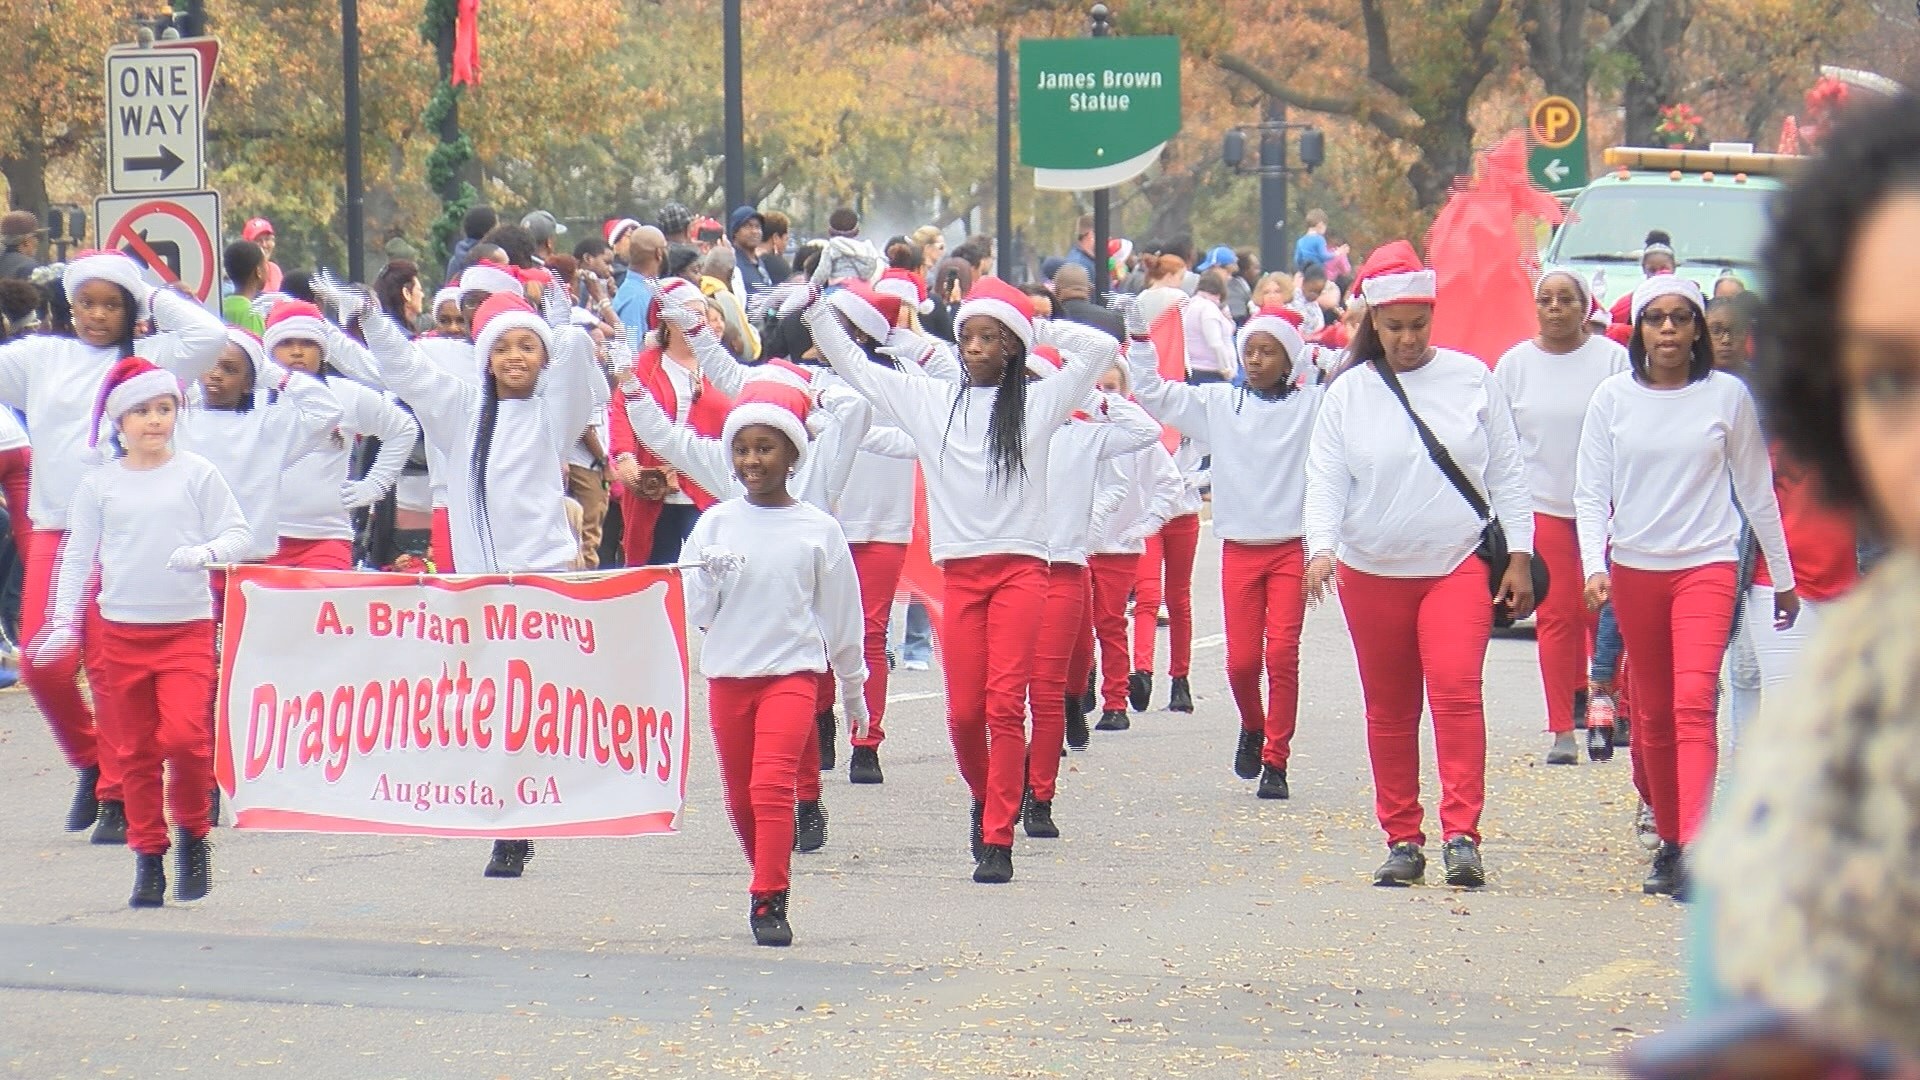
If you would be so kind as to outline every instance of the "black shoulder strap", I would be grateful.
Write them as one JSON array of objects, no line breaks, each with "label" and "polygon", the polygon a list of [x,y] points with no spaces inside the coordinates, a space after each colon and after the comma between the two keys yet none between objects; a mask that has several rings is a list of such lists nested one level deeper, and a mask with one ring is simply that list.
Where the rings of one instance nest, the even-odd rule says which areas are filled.
[{"label": "black shoulder strap", "polygon": [[1405,390],[1386,359],[1382,358],[1371,364],[1405,410],[1412,422],[1431,459],[1483,522],[1492,520],[1489,504],[1414,409]]}]

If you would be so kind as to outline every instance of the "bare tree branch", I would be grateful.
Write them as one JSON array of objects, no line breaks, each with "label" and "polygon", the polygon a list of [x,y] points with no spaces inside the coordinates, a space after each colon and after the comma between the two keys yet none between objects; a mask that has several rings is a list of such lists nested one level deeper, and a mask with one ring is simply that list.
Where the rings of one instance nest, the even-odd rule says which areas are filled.
[{"label": "bare tree branch", "polygon": [[1311,111],[1351,117],[1367,123],[1395,139],[1411,139],[1422,125],[1417,117],[1408,117],[1381,108],[1363,98],[1332,96],[1310,92],[1283,84],[1258,65],[1247,59],[1231,53],[1220,53],[1213,56],[1214,63],[1223,70],[1240,76],[1265,93],[1280,99],[1293,106]]},{"label": "bare tree branch", "polygon": [[1411,96],[1413,89],[1410,83],[1397,68],[1392,58],[1389,31],[1385,18],[1376,0],[1359,0],[1368,44],[1368,77],[1384,88],[1403,97]]},{"label": "bare tree branch", "polygon": [[1608,30],[1595,43],[1591,53],[1595,55],[1611,51],[1619,46],[1626,36],[1636,28],[1654,5],[1655,0],[1635,0],[1632,6],[1618,16]]}]

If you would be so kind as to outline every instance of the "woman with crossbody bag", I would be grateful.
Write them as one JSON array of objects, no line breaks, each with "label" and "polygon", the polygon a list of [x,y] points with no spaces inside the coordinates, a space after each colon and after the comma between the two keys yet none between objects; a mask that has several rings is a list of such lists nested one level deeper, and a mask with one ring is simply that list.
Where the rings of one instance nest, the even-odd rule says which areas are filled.
[{"label": "woman with crossbody bag", "polygon": [[1305,506],[1307,599],[1318,603],[1336,583],[1355,648],[1362,685],[1378,818],[1387,836],[1389,856],[1373,876],[1376,886],[1407,886],[1424,880],[1425,865],[1418,729],[1424,705],[1431,704],[1442,793],[1439,809],[1447,884],[1474,888],[1485,883],[1478,827],[1484,803],[1486,744],[1482,673],[1497,601],[1512,618],[1525,617],[1535,604],[1531,503],[1508,400],[1483,361],[1429,344],[1436,280],[1402,241],[1373,253],[1356,283],[1369,308],[1352,341],[1350,366],[1328,389],[1309,447]]}]

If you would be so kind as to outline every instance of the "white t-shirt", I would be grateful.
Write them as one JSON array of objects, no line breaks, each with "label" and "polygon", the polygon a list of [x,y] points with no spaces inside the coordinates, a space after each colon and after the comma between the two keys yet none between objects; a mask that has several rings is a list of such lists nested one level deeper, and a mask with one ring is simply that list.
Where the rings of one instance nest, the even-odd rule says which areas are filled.
[{"label": "white t-shirt", "polygon": [[1526,462],[1529,488],[1536,512],[1567,519],[1574,517],[1573,494],[1581,428],[1593,393],[1606,378],[1631,368],[1626,349],[1603,335],[1594,334],[1577,350],[1564,354],[1549,354],[1530,339],[1514,346],[1499,361],[1494,374],[1509,398],[1522,455]]},{"label": "white t-shirt", "polygon": [[779,508],[760,507],[738,497],[719,503],[702,515],[685,544],[690,558],[712,546],[746,557],[742,568],[717,580],[703,570],[689,571],[684,577],[689,623],[707,631],[699,664],[708,678],[742,678],[833,670],[844,686],[864,682],[866,669],[863,651],[864,615],[851,550],[837,522],[827,513],[801,500]]}]

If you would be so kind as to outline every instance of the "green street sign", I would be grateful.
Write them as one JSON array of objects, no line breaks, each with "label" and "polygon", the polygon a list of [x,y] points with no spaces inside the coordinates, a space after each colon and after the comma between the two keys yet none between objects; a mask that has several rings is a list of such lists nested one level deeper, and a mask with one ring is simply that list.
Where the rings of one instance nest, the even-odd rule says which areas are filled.
[{"label": "green street sign", "polygon": [[1021,40],[1019,52],[1020,161],[1036,169],[1036,187],[1053,190],[1092,190],[1114,186],[1147,170],[1181,125],[1179,39],[1168,36]]},{"label": "green street sign", "polygon": [[1550,191],[1584,187],[1589,182],[1587,134],[1580,108],[1567,98],[1555,96],[1538,101],[1529,112],[1529,133],[1531,145],[1528,167],[1534,183]]}]

